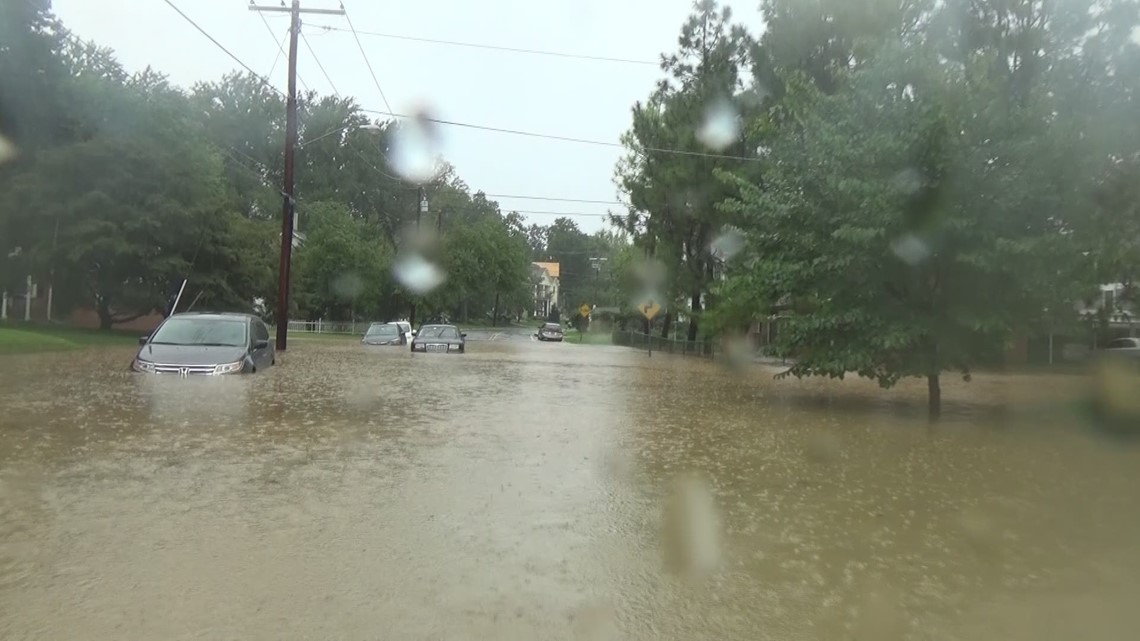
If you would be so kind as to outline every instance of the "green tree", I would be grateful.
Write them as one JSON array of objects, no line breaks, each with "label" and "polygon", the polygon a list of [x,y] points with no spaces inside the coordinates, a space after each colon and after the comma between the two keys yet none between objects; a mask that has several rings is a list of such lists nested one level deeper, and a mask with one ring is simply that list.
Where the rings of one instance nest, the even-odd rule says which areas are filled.
[{"label": "green tree", "polygon": [[[663,59],[662,68],[668,74],[646,103],[634,105],[632,129],[622,138],[630,152],[617,168],[617,180],[630,199],[632,213],[617,220],[641,248],[671,269],[662,297],[672,300],[682,296],[688,299],[689,314],[688,339],[696,341],[700,316],[717,267],[710,246],[729,219],[716,205],[733,193],[714,174],[741,162],[717,157],[717,152],[735,156],[748,156],[750,144],[736,122],[742,113],[750,112],[758,102],[753,92],[745,92],[743,83],[753,41],[742,28],[731,26],[731,10],[719,8],[714,0],[702,0],[694,4],[694,13],[682,28],[678,52]],[[688,154],[661,154],[655,148],[679,149]],[[668,310],[663,331],[667,333],[673,316]],[[711,141],[708,130],[720,130],[717,141]]]}]

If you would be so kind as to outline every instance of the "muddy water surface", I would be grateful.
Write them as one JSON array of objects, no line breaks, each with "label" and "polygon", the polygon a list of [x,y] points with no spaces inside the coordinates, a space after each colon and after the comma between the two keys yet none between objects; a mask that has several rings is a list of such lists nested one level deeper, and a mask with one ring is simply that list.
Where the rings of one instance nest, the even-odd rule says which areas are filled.
[{"label": "muddy water surface", "polygon": [[[1134,639],[1140,619],[1140,452],[1125,443],[1093,436],[1067,407],[1074,383],[1067,377],[991,376],[946,384],[946,421],[933,431],[924,425],[921,383],[885,392],[861,382],[773,381],[771,367],[733,373],[711,362],[603,347],[472,340],[467,356],[415,355],[326,340],[295,341],[279,366],[257,376],[189,379],[128,375],[129,348],[0,358],[0,639],[742,639]],[[673,480],[694,471],[710,489],[712,507],[693,518],[715,520],[711,575],[678,576],[667,571],[661,511]]]}]

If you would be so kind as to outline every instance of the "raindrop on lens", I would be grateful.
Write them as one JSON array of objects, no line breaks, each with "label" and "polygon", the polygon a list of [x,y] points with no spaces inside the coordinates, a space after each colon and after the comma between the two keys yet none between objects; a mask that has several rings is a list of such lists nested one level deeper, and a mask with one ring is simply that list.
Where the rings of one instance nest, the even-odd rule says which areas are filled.
[{"label": "raindrop on lens", "polygon": [[428,293],[443,283],[446,277],[442,270],[415,252],[398,258],[393,267],[393,275],[400,284],[414,294],[421,295]]},{"label": "raindrop on lens", "polygon": [[913,168],[907,168],[895,174],[891,181],[893,187],[902,193],[909,195],[917,193],[923,186],[925,182],[921,173]]},{"label": "raindrop on lens", "polygon": [[703,120],[696,134],[699,141],[707,147],[715,151],[722,151],[737,140],[740,134],[740,126],[739,117],[734,107],[729,101],[721,99],[716,101],[709,105],[705,112]]},{"label": "raindrop on lens", "polygon": [[735,230],[729,229],[716,238],[711,244],[710,248],[713,252],[724,260],[730,259],[737,254],[744,248],[745,242],[743,235],[739,232]]},{"label": "raindrop on lens", "polygon": [[0,133],[0,164],[2,164],[13,159],[17,154],[17,150],[16,146]]},{"label": "raindrop on lens", "polygon": [[429,182],[441,173],[444,165],[440,152],[441,143],[438,128],[426,111],[419,111],[411,118],[401,121],[393,133],[390,161],[391,168],[401,177],[411,182],[421,184]]},{"label": "raindrop on lens", "polygon": [[363,290],[364,284],[360,276],[354,273],[347,273],[339,276],[331,282],[331,291],[338,297],[345,300],[350,300],[359,296]]},{"label": "raindrop on lens", "polygon": [[684,476],[674,481],[665,504],[663,519],[662,545],[666,570],[691,579],[703,578],[715,571],[720,561],[721,528],[719,516],[711,490],[707,482],[696,476]]},{"label": "raindrop on lens", "polygon": [[929,248],[923,240],[912,234],[906,234],[893,242],[891,246],[893,253],[910,266],[915,266],[924,261],[929,257],[931,253]]}]

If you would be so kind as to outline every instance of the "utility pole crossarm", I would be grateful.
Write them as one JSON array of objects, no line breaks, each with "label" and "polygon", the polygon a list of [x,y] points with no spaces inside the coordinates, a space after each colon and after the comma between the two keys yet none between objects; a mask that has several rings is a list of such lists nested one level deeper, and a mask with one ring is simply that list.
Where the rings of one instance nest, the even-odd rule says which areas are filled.
[{"label": "utility pole crossarm", "polygon": [[[293,9],[287,6],[279,6],[257,5],[251,3],[248,10],[255,11],[287,13],[291,13]],[[298,8],[299,13],[319,14],[330,15],[345,15],[344,9],[312,9]]]}]

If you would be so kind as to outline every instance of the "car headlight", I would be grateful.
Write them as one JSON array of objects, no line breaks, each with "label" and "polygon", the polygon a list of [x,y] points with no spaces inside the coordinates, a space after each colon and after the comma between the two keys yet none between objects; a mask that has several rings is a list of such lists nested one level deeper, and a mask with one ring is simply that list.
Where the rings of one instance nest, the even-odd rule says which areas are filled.
[{"label": "car headlight", "polygon": [[132,368],[134,371],[148,373],[155,373],[155,367],[154,363],[136,358],[132,364]]},{"label": "car headlight", "polygon": [[214,375],[221,375],[239,372],[244,368],[244,359],[230,363],[217,365],[214,370]]},{"label": "car headlight", "polygon": [[449,344],[448,347],[448,351],[459,350],[461,346],[458,344]]}]

